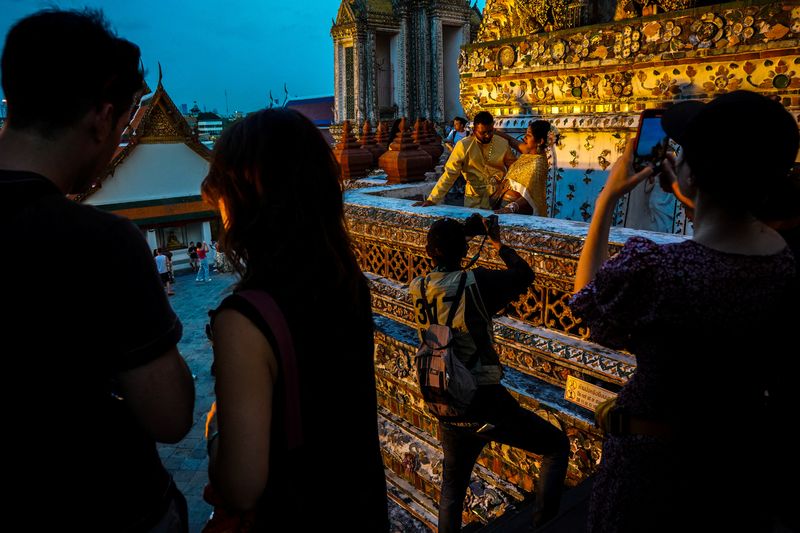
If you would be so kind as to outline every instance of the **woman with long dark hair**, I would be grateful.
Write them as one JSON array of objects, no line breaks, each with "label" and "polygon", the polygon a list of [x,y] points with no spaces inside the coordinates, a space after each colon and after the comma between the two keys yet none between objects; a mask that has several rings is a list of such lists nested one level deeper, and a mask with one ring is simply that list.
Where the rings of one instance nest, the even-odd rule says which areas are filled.
[{"label": "woman with long dark hair", "polygon": [[[217,431],[212,426],[209,441],[209,477],[215,493],[229,509],[254,512],[255,530],[312,530],[344,512],[357,514],[360,529],[384,532],[388,527],[385,480],[378,438],[373,352],[373,327],[368,286],[356,262],[345,225],[338,165],[324,138],[309,120],[291,109],[266,109],[251,115],[224,132],[215,147],[210,170],[201,187],[204,199],[221,210],[224,230],[218,245],[241,280],[213,314],[212,327],[216,375]],[[280,327],[268,322],[245,295],[264,290],[273,298],[288,325],[294,352],[294,364],[282,350]],[[296,406],[285,394],[293,381],[287,367],[297,366],[299,399]],[[287,444],[287,435],[299,429],[302,445]]]}]

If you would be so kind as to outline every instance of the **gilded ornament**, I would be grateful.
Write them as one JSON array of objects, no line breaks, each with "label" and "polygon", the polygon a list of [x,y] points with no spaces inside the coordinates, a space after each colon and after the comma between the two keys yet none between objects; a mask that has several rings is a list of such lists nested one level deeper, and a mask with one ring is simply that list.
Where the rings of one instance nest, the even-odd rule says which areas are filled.
[{"label": "gilded ornament", "polygon": [[643,25],[642,32],[647,42],[653,42],[657,41],[661,38],[661,34],[662,28],[660,22],[650,22]]},{"label": "gilded ornament", "polygon": [[556,61],[560,61],[565,55],[567,50],[567,46],[565,42],[559,39],[552,42],[551,47],[551,55],[552,59]]},{"label": "gilded ornament", "polygon": [[600,45],[602,46],[597,46],[591,54],[591,57],[601,59],[605,59],[608,55],[608,48],[605,46]]},{"label": "gilded ornament", "polygon": [[[758,86],[759,88],[770,89],[797,89],[800,85],[800,77],[795,77],[796,72],[793,70],[789,70],[790,66],[785,60],[781,59],[775,67],[769,71],[767,76]],[[748,62],[744,68],[748,75],[747,79],[752,85],[756,85],[750,79],[749,74],[755,70],[755,66]],[[767,64],[765,60],[765,66],[772,66]]]},{"label": "gilded ornament", "polygon": [[515,51],[512,47],[508,46],[504,46],[498,51],[497,58],[497,62],[504,67],[508,68],[512,66],[516,61],[516,55]]},{"label": "gilded ornament", "polygon": [[605,148],[598,157],[598,163],[602,170],[606,170],[611,164],[607,158],[611,153],[611,151]]},{"label": "gilded ornament", "polygon": [[705,13],[700,19],[695,21],[691,26],[692,34],[689,39],[691,43],[699,48],[708,48],[721,39],[723,35],[724,22],[722,18],[714,13]]},{"label": "gilded ornament", "polygon": [[779,40],[786,36],[789,32],[789,28],[781,24],[776,24],[772,26],[764,33],[766,38],[769,40]]},{"label": "gilded ornament", "polygon": [[708,81],[703,84],[704,90],[709,93],[723,93],[735,90],[739,88],[741,81],[724,65],[720,65],[715,74],[711,75]]},{"label": "gilded ornament", "polygon": [[789,87],[790,83],[790,78],[785,74],[777,74],[773,79],[773,86],[777,89],[785,89]]}]

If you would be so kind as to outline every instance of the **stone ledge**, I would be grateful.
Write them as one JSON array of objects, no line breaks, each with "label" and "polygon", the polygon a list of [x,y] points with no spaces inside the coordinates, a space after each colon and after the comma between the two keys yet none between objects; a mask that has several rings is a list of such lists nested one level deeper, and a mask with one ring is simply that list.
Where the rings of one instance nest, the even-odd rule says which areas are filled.
[{"label": "stone ledge", "polygon": [[[614,390],[628,380],[635,369],[635,359],[631,355],[609,349],[597,344],[570,336],[547,328],[537,327],[513,317],[501,316],[494,319],[494,332],[496,344],[503,363],[525,373],[535,376],[552,384],[564,387],[567,375],[571,374],[582,379],[599,379],[610,384],[609,390]],[[371,274],[367,274],[374,300],[373,307],[378,314],[409,330],[404,330],[388,324],[381,326],[394,331],[393,336],[402,338],[409,346],[414,347],[418,341],[413,318],[413,311],[407,286],[398,282]],[[561,373],[551,369],[546,372],[531,366],[532,358],[541,358],[564,369]]]}]

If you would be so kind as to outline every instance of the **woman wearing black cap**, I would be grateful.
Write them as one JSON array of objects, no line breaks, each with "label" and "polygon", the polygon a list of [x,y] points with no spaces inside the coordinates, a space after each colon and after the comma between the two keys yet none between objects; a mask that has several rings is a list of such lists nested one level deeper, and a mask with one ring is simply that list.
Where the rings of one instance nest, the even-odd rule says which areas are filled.
[{"label": "woman wearing black cap", "polygon": [[667,134],[681,146],[678,155],[665,161],[665,171],[674,172],[681,193],[694,203],[694,236],[679,243],[658,244],[640,236],[629,239],[617,255],[607,260],[608,242],[613,210],[621,197],[654,172],[649,167],[636,174],[631,169],[632,143],[613,167],[599,197],[578,266],[571,309],[590,329],[592,339],[604,345],[629,351],[637,357],[637,370],[618,395],[615,406],[598,419],[607,431],[601,466],[594,483],[589,516],[589,531],[769,531],[778,522],[792,530],[798,525],[781,504],[792,493],[782,488],[778,477],[797,480],[796,459],[786,456],[788,444],[776,428],[791,420],[787,381],[797,375],[787,367],[798,364],[786,354],[797,350],[784,333],[798,324],[795,260],[782,237],[757,217],[776,188],[781,188],[797,155],[799,138],[796,122],[780,104],[745,90],[720,96],[710,103],[684,102],[666,110],[662,123]]}]

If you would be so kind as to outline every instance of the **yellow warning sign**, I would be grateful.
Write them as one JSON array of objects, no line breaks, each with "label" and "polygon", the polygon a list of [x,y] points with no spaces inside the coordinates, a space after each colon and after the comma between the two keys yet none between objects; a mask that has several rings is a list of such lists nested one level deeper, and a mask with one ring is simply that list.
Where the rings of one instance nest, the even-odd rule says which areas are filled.
[{"label": "yellow warning sign", "polygon": [[609,399],[616,397],[617,394],[582,380],[573,376],[569,375],[567,379],[565,391],[565,399],[582,406],[590,410],[594,411],[597,405]]}]

